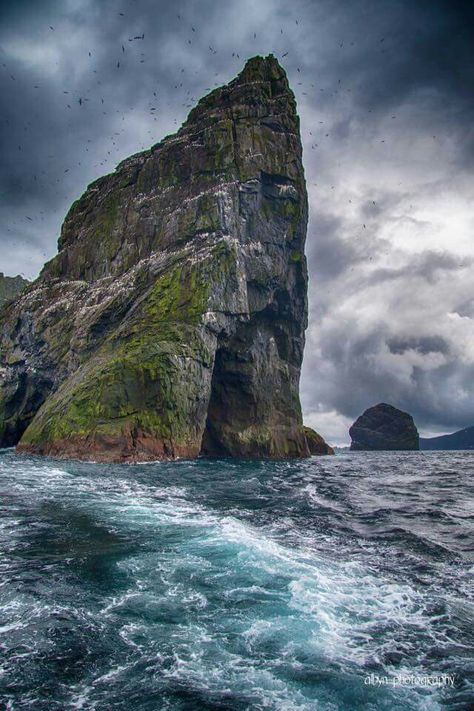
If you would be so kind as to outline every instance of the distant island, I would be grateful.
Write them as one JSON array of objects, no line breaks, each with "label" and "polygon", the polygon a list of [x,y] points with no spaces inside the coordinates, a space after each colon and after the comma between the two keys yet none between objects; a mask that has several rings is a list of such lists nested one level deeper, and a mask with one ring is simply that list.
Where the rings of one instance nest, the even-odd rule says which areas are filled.
[{"label": "distant island", "polygon": [[353,423],[349,430],[351,441],[350,450],[355,451],[392,451],[465,450],[474,449],[474,426],[466,428],[451,434],[430,438],[420,438],[413,417],[408,413],[386,403],[381,403],[369,408]]},{"label": "distant island", "polygon": [[408,413],[402,411],[387,403],[380,403],[368,409],[354,422],[349,431],[352,451],[382,451],[419,450],[419,435],[412,416]]},{"label": "distant island", "polygon": [[450,434],[429,438],[420,438],[420,450],[474,450],[474,426],[471,426]]}]

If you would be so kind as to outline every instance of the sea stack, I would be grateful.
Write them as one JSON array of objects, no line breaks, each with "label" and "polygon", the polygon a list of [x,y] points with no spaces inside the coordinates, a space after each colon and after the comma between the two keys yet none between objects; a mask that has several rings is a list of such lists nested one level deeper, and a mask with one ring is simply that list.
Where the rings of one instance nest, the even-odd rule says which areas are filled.
[{"label": "sea stack", "polygon": [[127,159],[111,174],[96,180],[72,206],[62,226],[58,252],[31,287],[1,313],[0,445],[17,445],[20,452],[102,461],[143,461],[164,458],[211,456],[287,458],[310,455],[301,417],[299,382],[307,315],[307,271],[304,250],[307,221],[307,197],[296,103],[284,70],[273,56],[251,58],[236,79],[201,99],[179,131],[147,150]]},{"label": "sea stack", "polygon": [[351,450],[419,450],[419,435],[411,415],[385,403],[381,403],[366,410],[354,423],[349,430],[351,438]]}]

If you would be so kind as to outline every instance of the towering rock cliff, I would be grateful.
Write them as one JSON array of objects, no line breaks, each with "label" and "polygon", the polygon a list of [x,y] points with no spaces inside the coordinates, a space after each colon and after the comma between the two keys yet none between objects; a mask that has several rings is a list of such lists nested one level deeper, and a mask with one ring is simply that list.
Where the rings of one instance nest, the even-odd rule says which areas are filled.
[{"label": "towering rock cliff", "polygon": [[47,264],[33,286],[1,314],[1,446],[18,445],[19,451],[107,461],[133,461],[204,454],[229,456],[296,457],[310,454],[302,424],[298,390],[307,316],[307,276],[304,249],[307,219],[307,202],[296,104],[284,71],[272,55],[250,59],[237,79],[202,98],[178,133],[121,163],[114,173],[95,181],[69,211],[62,228],[57,256]]}]

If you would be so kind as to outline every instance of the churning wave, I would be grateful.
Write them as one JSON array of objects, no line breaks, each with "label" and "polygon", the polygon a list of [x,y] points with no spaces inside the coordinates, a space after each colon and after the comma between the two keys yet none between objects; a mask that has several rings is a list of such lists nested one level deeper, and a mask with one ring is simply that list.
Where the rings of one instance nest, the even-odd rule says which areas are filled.
[{"label": "churning wave", "polygon": [[[9,450],[0,454],[0,699],[6,709],[127,711],[272,709],[284,711],[419,710],[470,709],[474,697],[473,571],[474,459],[473,453],[355,453],[295,462],[184,461],[143,466],[99,465],[19,457]],[[427,686],[422,679],[451,677],[453,682]],[[394,683],[402,676],[411,683]]]}]

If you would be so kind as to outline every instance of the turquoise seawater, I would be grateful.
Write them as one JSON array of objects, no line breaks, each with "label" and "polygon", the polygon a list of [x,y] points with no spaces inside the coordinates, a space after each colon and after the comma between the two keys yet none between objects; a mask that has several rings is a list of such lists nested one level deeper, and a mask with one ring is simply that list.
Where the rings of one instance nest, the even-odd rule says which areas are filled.
[{"label": "turquoise seawater", "polygon": [[[294,462],[188,461],[133,466],[92,464],[20,457],[11,450],[0,452],[0,709],[49,711],[78,709],[103,711],[222,710],[338,711],[420,709],[425,711],[474,709],[474,593],[473,588],[474,454],[458,452],[396,453],[354,453]],[[453,676],[453,682],[427,687],[426,677]]]}]

